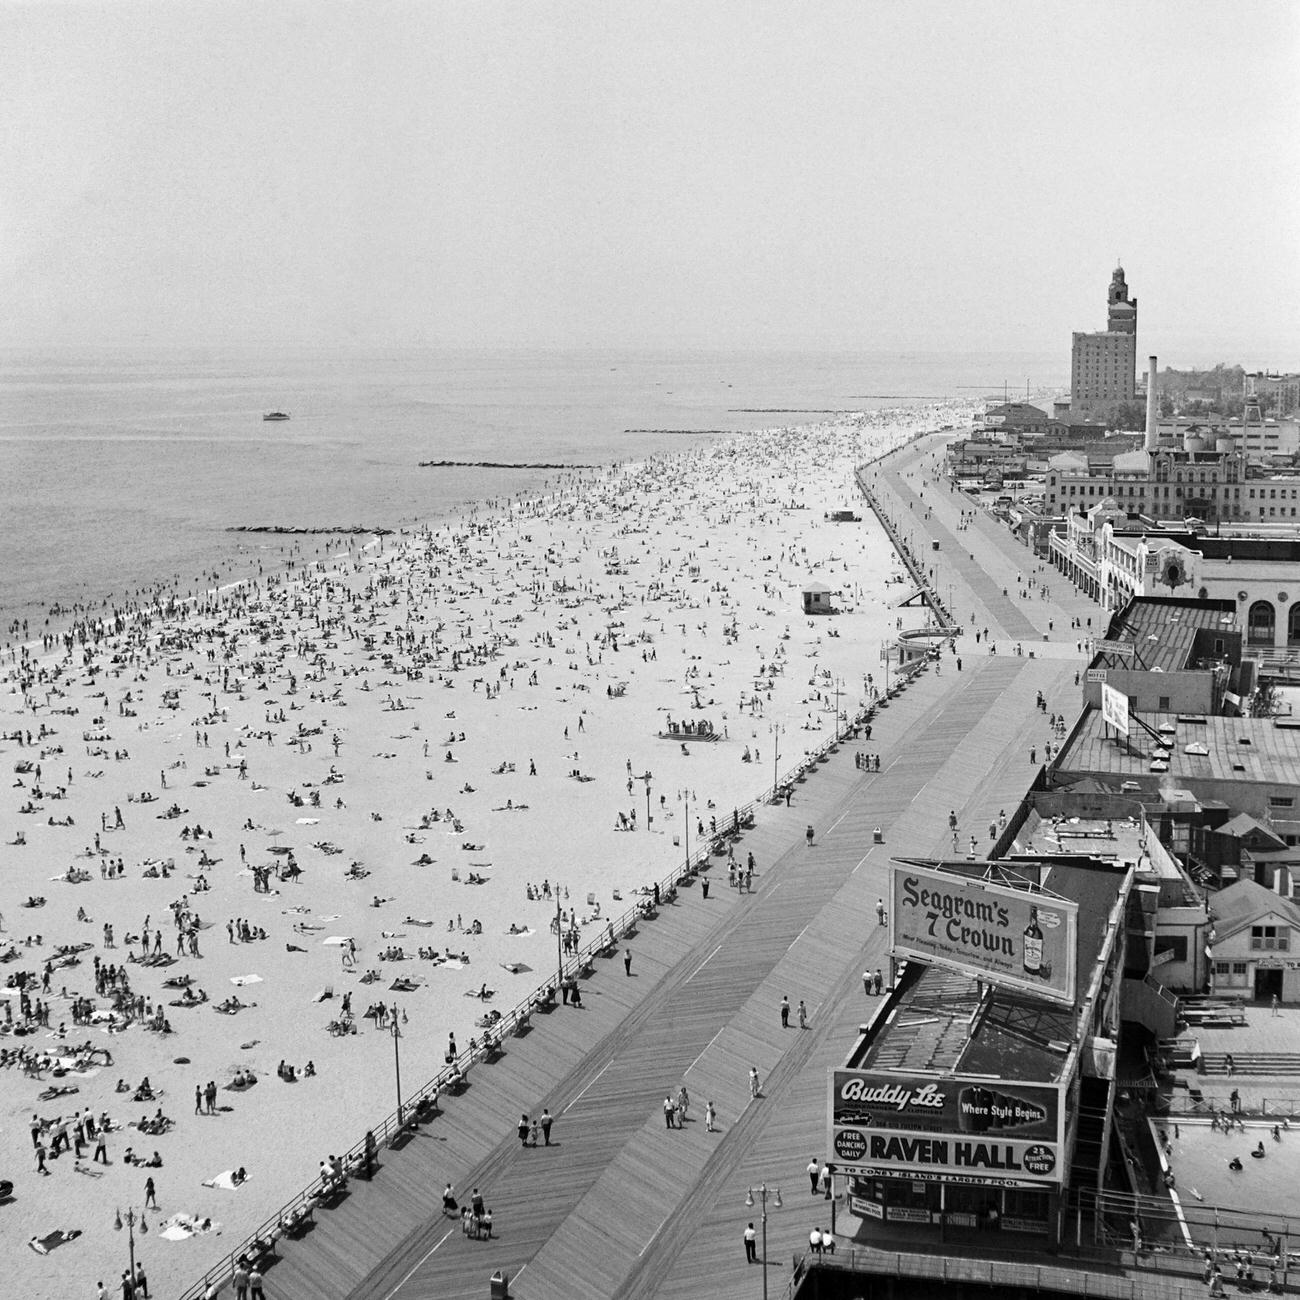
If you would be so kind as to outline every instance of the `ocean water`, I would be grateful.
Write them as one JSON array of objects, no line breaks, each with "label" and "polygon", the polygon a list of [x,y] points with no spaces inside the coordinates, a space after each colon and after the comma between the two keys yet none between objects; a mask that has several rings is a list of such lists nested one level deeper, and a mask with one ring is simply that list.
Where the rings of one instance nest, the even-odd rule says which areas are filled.
[{"label": "ocean water", "polygon": [[[579,353],[277,350],[0,352],[0,643],[39,633],[52,609],[102,608],[166,587],[184,593],[283,565],[295,544],[290,538],[229,532],[238,525],[399,527],[445,517],[463,503],[536,489],[557,471],[419,468],[419,461],[447,459],[596,465],[696,445],[727,432],[826,419],[829,412],[876,409],[947,398],[1059,386],[1066,381],[1063,357],[968,353]],[[271,408],[292,412],[289,422],[263,422]],[[298,543],[310,556],[323,542],[312,537]]]}]

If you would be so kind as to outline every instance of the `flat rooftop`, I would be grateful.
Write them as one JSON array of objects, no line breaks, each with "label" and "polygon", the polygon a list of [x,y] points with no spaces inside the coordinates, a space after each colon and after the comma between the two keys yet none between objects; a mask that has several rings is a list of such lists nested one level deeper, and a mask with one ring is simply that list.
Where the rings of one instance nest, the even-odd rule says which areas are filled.
[{"label": "flat rooftop", "polygon": [[[849,1068],[917,1073],[970,1073],[1029,1082],[1052,1083],[1061,1079],[1079,1034],[1079,1009],[1021,995],[986,985],[964,972],[909,961],[886,1016],[860,1039],[847,1064]],[[1006,876],[1015,876],[1079,903],[1076,984],[1081,999],[1090,985],[1110,915],[1127,877],[1127,869],[1094,860],[1037,858],[999,861],[996,865]],[[989,864],[964,862],[935,864],[967,874],[983,874]]]},{"label": "flat rooftop", "polygon": [[[1227,634],[1236,632],[1235,604],[1227,601],[1142,597],[1131,600],[1126,607],[1113,616],[1106,634],[1107,639],[1132,643],[1135,652],[1130,662],[1133,668],[1170,672],[1195,667],[1204,658],[1205,638],[1201,634]],[[1110,664],[1115,656],[1100,650],[1092,662]]]},{"label": "flat rooftop", "polygon": [[1054,772],[1098,773],[1120,779],[1167,775],[1171,784],[1192,780],[1239,782],[1300,783],[1300,720],[1283,719],[1142,713],[1142,721],[1161,735],[1160,743],[1132,721],[1127,739],[1108,734],[1099,709],[1088,707],[1084,712],[1053,763]]}]

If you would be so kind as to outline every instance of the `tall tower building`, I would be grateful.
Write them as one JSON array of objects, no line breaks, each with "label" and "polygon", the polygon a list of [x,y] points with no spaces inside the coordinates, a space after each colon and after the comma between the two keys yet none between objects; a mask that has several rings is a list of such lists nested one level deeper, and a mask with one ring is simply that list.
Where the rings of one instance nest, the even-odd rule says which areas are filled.
[{"label": "tall tower building", "polygon": [[1123,268],[1116,266],[1107,294],[1107,330],[1094,333],[1074,332],[1072,346],[1071,413],[1077,415],[1106,415],[1118,405],[1135,400],[1137,299],[1130,298]]}]

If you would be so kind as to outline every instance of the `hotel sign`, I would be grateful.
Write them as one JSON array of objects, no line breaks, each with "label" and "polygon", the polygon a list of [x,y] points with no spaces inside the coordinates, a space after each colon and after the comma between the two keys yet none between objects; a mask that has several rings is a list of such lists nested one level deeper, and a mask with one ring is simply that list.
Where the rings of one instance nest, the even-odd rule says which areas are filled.
[{"label": "hotel sign", "polygon": [[926,1181],[999,1182],[1033,1186],[1061,1180],[1060,1156],[1062,1111],[1056,1087],[1008,1084],[977,1077],[933,1077],[850,1070],[831,1071],[830,1144],[838,1170],[865,1177],[910,1177]]},{"label": "hotel sign", "polygon": [[954,968],[1009,989],[1043,999],[1073,1004],[1076,989],[1077,905],[1072,901],[948,872],[896,863],[891,870],[890,944],[894,955]]}]

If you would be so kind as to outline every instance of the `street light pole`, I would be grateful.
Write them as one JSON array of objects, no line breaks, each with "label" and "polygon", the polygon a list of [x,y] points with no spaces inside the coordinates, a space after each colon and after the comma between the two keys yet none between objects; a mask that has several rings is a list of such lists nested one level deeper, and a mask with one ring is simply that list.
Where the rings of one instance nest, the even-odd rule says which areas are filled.
[{"label": "street light pole", "polygon": [[557,946],[557,981],[556,992],[560,992],[564,977],[563,934],[562,912],[560,898],[560,889],[557,881],[556,894],[556,924]]},{"label": "street light pole", "polygon": [[[763,1298],[767,1300],[768,1294],[767,1269],[767,1209],[768,1189],[764,1182],[758,1189],[761,1205],[761,1217],[763,1288]],[[773,1202],[775,1208],[782,1208],[782,1202],[779,1187],[774,1189]],[[754,1204],[754,1190],[751,1186],[747,1191],[745,1205],[752,1208]]]},{"label": "street light pole", "polygon": [[840,722],[839,703],[842,684],[842,678],[835,678],[835,727],[834,740],[837,745],[840,738],[839,720]]},{"label": "street light pole", "polygon": [[397,1013],[397,1005],[393,1004],[392,1012],[391,1033],[394,1047],[395,1078],[397,1106],[397,1122],[399,1129],[403,1126],[403,1110],[400,1075],[400,1057],[399,1046],[400,1032]]},{"label": "street light pole", "polygon": [[683,792],[685,855],[684,871],[689,872],[690,866],[689,825],[690,815],[689,811],[690,791],[688,787]]},{"label": "street light pole", "polygon": [[774,755],[773,760],[774,766],[773,773],[774,777],[773,790],[773,800],[775,801],[777,797],[778,769],[779,757],[779,741],[781,732],[781,728],[780,724],[773,724],[772,729],[774,740]]},{"label": "street light pole", "polygon": [[[128,1233],[130,1273],[132,1288],[134,1288],[136,1276],[136,1267],[134,1251],[134,1228],[137,1222],[137,1216],[134,1210],[128,1206],[127,1212],[124,1217],[120,1209],[116,1211],[114,1225],[116,1230],[120,1231],[125,1223]],[[142,1210],[138,1216],[138,1220],[142,1235],[146,1234],[148,1230],[146,1221]]]}]

